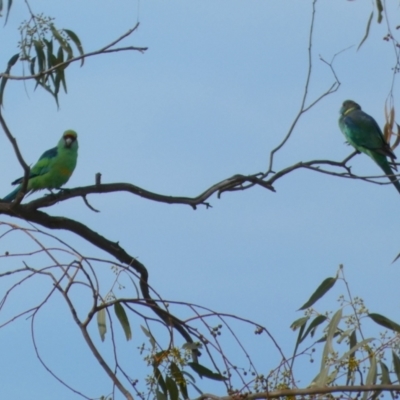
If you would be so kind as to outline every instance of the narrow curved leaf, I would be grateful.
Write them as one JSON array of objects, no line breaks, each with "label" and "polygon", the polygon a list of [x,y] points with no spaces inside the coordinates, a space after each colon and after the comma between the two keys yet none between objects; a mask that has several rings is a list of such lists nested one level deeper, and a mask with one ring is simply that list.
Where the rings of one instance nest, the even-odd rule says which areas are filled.
[{"label": "narrow curved leaf", "polygon": [[148,338],[153,349],[156,347],[156,342],[153,336],[148,329],[141,325],[141,328],[143,332]]},{"label": "narrow curved leaf", "polygon": [[176,384],[173,379],[168,376],[166,378],[166,384],[167,388],[170,398],[170,400],[178,400],[179,398],[179,392]]},{"label": "narrow curved leaf", "polygon": [[363,340],[355,345],[356,346],[351,347],[349,351],[345,352],[341,357],[336,360],[337,363],[339,363],[348,358],[354,355],[354,354],[359,348],[363,347],[375,339],[371,338],[368,338],[368,339]]},{"label": "narrow curved leaf", "polygon": [[7,23],[8,19],[12,4],[12,0],[8,0],[8,3],[7,10],[5,23]]},{"label": "narrow curved leaf", "polygon": [[[373,353],[370,357],[370,367],[366,378],[365,385],[372,385],[376,383],[377,373],[377,364],[376,359],[374,354]],[[364,392],[362,399],[362,400],[366,400],[369,396],[369,392]]]},{"label": "narrow curved leaf", "polygon": [[46,60],[46,56],[43,49],[43,44],[40,42],[36,40],[33,41],[33,42],[36,52],[37,58],[38,72],[41,72],[45,70]]},{"label": "narrow curved leaf", "polygon": [[[11,57],[9,61],[8,62],[7,67],[5,73],[6,74],[8,75],[10,73],[11,69],[19,59],[19,53]],[[1,80],[0,87],[0,106],[4,105],[3,104],[3,100],[5,87],[7,82],[8,78],[7,78],[3,76]]]},{"label": "narrow curved leaf", "polygon": [[311,296],[310,299],[298,310],[303,310],[308,308],[312,306],[315,302],[325,295],[334,285],[336,281],[336,278],[329,277],[322,282],[316,290]]},{"label": "narrow curved leaf", "polygon": [[353,330],[352,334],[350,336],[349,343],[350,349],[354,348],[357,344],[357,339],[356,330]]},{"label": "narrow curved leaf", "polygon": [[376,0],[376,2],[378,13],[378,17],[377,22],[380,23],[381,23],[381,22],[383,18],[383,6],[381,0]]},{"label": "narrow curved leaf", "polygon": [[337,341],[338,344],[342,344],[340,343],[345,339],[349,337],[354,330],[353,328],[351,329],[349,329],[345,331],[341,332],[340,336]]},{"label": "narrow curved leaf", "polygon": [[125,311],[121,303],[115,303],[114,305],[114,309],[115,313],[119,320],[123,329],[127,340],[131,340],[132,336],[130,325]]},{"label": "narrow curved leaf", "polygon": [[391,384],[390,375],[389,370],[385,363],[384,364],[381,360],[380,362],[381,372],[381,383],[384,384]]},{"label": "narrow curved leaf", "polygon": [[102,341],[106,340],[105,339],[105,335],[107,330],[106,323],[106,310],[103,308],[97,312],[97,321],[99,333]]},{"label": "narrow curved leaf", "polygon": [[290,327],[293,331],[297,330],[297,328],[302,327],[305,325],[310,318],[309,316],[305,316],[307,317],[302,317],[296,320],[292,323]]},{"label": "narrow curved leaf", "polygon": [[[315,343],[322,343],[326,341],[327,340],[327,336],[325,334],[324,336],[317,340]],[[339,329],[336,333],[335,331],[334,337],[340,336],[342,333],[343,332]]]},{"label": "narrow curved leaf", "polygon": [[52,66],[50,58],[53,54],[53,43],[51,39],[50,41],[48,40],[43,38],[42,40],[46,47],[47,59],[47,67],[49,68],[53,67]]},{"label": "narrow curved leaf", "polygon": [[[84,53],[83,47],[79,38],[73,31],[66,29],[64,29],[64,31],[74,43],[78,50],[81,56],[85,54]],[[84,58],[82,58],[81,62],[81,66],[83,66],[84,62]]]},{"label": "narrow curved leaf", "polygon": [[[354,357],[355,352],[356,351],[352,349],[357,345],[357,341],[356,330],[355,331],[354,329],[349,338],[349,347],[350,349],[348,353],[349,353],[349,361],[351,357]],[[347,368],[347,372],[346,385],[348,385],[351,381],[352,383],[350,384],[354,384],[354,369],[350,368]]]},{"label": "narrow curved leaf", "polygon": [[167,396],[164,393],[160,392],[157,388],[156,393],[156,400],[168,400]]},{"label": "narrow curved leaf", "polygon": [[154,366],[154,372],[153,372],[156,379],[160,388],[161,388],[165,396],[167,396],[167,389],[166,384],[162,375],[157,366]]},{"label": "narrow curved leaf", "polygon": [[371,385],[376,383],[377,373],[377,365],[376,358],[374,354],[372,354],[370,358],[370,368],[367,375],[365,385]]},{"label": "narrow curved leaf", "polygon": [[71,47],[68,43],[62,36],[52,23],[50,26],[50,28],[52,33],[54,37],[58,42],[63,49],[68,55],[67,59],[68,58],[69,59],[73,57],[73,52]]},{"label": "narrow curved leaf", "polygon": [[372,20],[373,16],[373,11],[372,11],[369,18],[367,25],[366,32],[364,36],[357,49],[357,51],[359,50],[362,45],[368,37]]},{"label": "narrow curved leaf", "polygon": [[[7,71],[10,71],[8,70],[12,68],[11,67],[15,65],[15,63],[18,61],[20,54],[18,53],[14,55],[9,59],[7,66]],[[8,73],[10,72],[6,72]]]},{"label": "narrow curved leaf", "polygon": [[319,373],[314,379],[312,382],[312,386],[316,386],[320,387],[321,386],[325,386],[328,379],[329,367],[330,366],[325,366],[327,367],[322,368]]},{"label": "narrow curved leaf", "polygon": [[293,360],[297,352],[298,347],[302,340],[301,338],[302,338],[306,325],[306,324],[310,317],[308,316],[306,317],[304,317],[297,320],[292,323],[291,327],[294,331],[298,328],[296,327],[300,327],[295,346],[293,356]]},{"label": "narrow curved leaf", "polygon": [[[337,328],[340,321],[342,317],[342,309],[339,309],[334,315],[331,320],[328,326],[328,330],[326,340],[326,344],[325,344],[322,356],[321,365],[321,370],[325,367],[326,363],[326,361],[331,353],[333,352],[333,346],[332,342],[336,332],[337,332]],[[325,382],[321,383],[322,384],[326,384],[326,380]]]},{"label": "narrow curved leaf", "polygon": [[193,362],[189,362],[188,365],[190,367],[201,377],[205,377],[210,379],[219,381],[223,381],[228,379],[220,374],[212,372],[212,371],[202,365],[198,363]]},{"label": "narrow curved leaf", "polygon": [[397,354],[393,351],[392,352],[393,364],[394,370],[396,374],[398,381],[399,383],[400,381],[400,359]]},{"label": "narrow curved leaf", "polygon": [[376,323],[384,327],[394,331],[396,332],[400,332],[400,325],[381,315],[380,314],[372,313],[373,314],[368,314],[368,318],[369,317]]},{"label": "narrow curved leaf", "polygon": [[311,332],[311,337],[313,337],[315,333],[317,327],[327,319],[327,317],[323,315],[318,315],[310,324],[302,337],[300,341],[300,343],[305,339],[310,332]]},{"label": "narrow curved leaf", "polygon": [[186,385],[186,381],[181,371],[177,365],[173,362],[171,362],[170,367],[171,376],[172,376],[175,381],[178,385],[181,393],[184,399],[188,399],[189,398]]},{"label": "narrow curved leaf", "polygon": [[334,369],[331,374],[327,377],[326,382],[327,385],[331,384],[336,378],[339,371],[338,369]]},{"label": "narrow curved leaf", "polygon": [[182,374],[189,377],[190,381],[189,383],[195,383],[196,381],[194,377],[186,371],[182,370],[182,372],[181,370]]}]

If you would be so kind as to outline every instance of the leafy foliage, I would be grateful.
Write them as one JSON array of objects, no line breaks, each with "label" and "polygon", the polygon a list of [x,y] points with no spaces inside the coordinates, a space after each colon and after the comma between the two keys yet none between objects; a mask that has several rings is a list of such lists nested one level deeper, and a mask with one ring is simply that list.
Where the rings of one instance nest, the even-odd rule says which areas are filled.
[{"label": "leafy foliage", "polygon": [[30,19],[23,22],[19,28],[21,39],[19,43],[20,51],[20,60],[28,63],[31,75],[35,77],[37,87],[39,85],[51,94],[52,94],[58,105],[58,97],[60,86],[67,92],[67,86],[65,76],[65,70],[68,66],[70,61],[75,57],[74,48],[81,57],[81,66],[84,62],[84,52],[83,47],[79,38],[74,32],[68,29],[57,29],[54,22],[54,18],[46,16],[42,14],[32,15]]}]

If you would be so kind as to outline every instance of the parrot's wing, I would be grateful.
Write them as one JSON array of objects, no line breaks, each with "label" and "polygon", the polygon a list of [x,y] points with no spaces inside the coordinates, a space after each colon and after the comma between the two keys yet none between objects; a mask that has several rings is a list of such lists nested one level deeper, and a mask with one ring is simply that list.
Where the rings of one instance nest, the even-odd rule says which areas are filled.
[{"label": "parrot's wing", "polygon": [[396,157],[384,139],[382,132],[375,119],[362,111],[357,110],[344,117],[344,123],[347,134],[351,139],[355,143],[359,146],[369,150],[372,150],[395,159]]},{"label": "parrot's wing", "polygon": [[50,159],[55,158],[58,154],[58,148],[56,147],[53,148],[48,150],[43,153],[39,159],[39,161],[46,158]]},{"label": "parrot's wing", "polygon": [[[38,176],[43,175],[49,171],[50,170],[50,166],[54,158],[58,156],[58,151],[57,146],[53,148],[48,150],[43,153],[36,164],[31,168],[30,173],[28,179],[30,179]],[[21,177],[12,182],[12,185],[14,185],[22,183],[23,179],[23,177]]]}]

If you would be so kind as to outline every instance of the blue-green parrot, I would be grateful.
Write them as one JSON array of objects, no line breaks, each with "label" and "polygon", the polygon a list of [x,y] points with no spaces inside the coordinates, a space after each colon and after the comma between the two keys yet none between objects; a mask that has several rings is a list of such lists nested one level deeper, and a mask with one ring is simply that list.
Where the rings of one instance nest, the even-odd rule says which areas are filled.
[{"label": "blue-green parrot", "polygon": [[388,143],[386,143],[381,130],[374,118],[362,111],[360,105],[351,100],[345,100],[340,110],[339,126],[346,139],[355,149],[368,155],[377,163],[389,178],[400,194],[400,184],[393,171],[387,159],[389,156],[393,163],[396,158]]},{"label": "blue-green parrot", "polygon": [[[68,181],[74,171],[77,161],[78,148],[77,133],[71,129],[64,132],[57,146],[44,152],[37,162],[30,170],[27,186],[27,193],[45,189],[58,189]],[[11,183],[18,187],[1,200],[5,202],[10,202],[15,199],[22,185],[23,176]]]}]

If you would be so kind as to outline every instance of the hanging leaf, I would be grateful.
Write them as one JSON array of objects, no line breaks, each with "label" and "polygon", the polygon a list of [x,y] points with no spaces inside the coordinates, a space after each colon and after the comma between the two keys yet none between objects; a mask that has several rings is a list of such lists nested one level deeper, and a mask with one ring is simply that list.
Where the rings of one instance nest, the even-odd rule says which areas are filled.
[{"label": "hanging leaf", "polygon": [[[10,74],[11,69],[19,59],[19,54],[14,54],[16,55],[12,56],[8,62],[7,67],[5,73],[6,75]],[[3,76],[1,80],[0,87],[0,108],[3,104],[3,97],[5,88],[8,78],[4,76]],[[1,8],[0,10],[1,12]]]},{"label": "hanging leaf", "polygon": [[162,390],[165,396],[167,396],[167,389],[166,384],[162,375],[157,366],[152,367],[154,368],[153,372],[159,386]]},{"label": "hanging leaf", "polygon": [[309,316],[305,316],[307,317],[302,317],[296,320],[292,323],[290,327],[293,331],[297,330],[297,328],[302,327],[305,325],[310,318]]},{"label": "hanging leaf", "polygon": [[8,3],[7,10],[5,23],[7,23],[10,11],[12,4],[12,0],[8,0]]},{"label": "hanging leaf", "polygon": [[382,326],[396,332],[400,332],[400,325],[381,315],[380,314],[372,313],[373,314],[368,314],[368,318],[369,316],[373,321]]},{"label": "hanging leaf", "polygon": [[38,70],[39,73],[45,70],[46,60],[46,56],[43,49],[43,45],[40,41],[34,40],[33,39],[33,43],[36,51]]},{"label": "hanging leaf", "polygon": [[150,331],[145,328],[145,327],[141,325],[141,328],[143,332],[148,338],[153,349],[156,347],[156,342],[154,338],[150,332]]},{"label": "hanging leaf", "polygon": [[385,363],[384,364],[381,360],[380,362],[381,372],[381,383],[384,384],[392,384],[391,380],[390,379],[390,375],[389,370]]},{"label": "hanging leaf", "polygon": [[298,310],[303,310],[308,308],[312,306],[315,302],[325,295],[334,285],[336,281],[336,278],[328,277],[330,278],[325,279],[311,296],[310,299]]},{"label": "hanging leaf", "polygon": [[205,377],[210,379],[219,381],[223,381],[228,379],[220,374],[212,372],[212,371],[202,365],[198,363],[193,362],[189,362],[188,365],[189,366],[201,377]]},{"label": "hanging leaf", "polygon": [[345,360],[354,355],[354,354],[358,349],[363,348],[369,343],[374,340],[373,338],[369,338],[364,340],[363,340],[355,345],[356,346],[351,347],[350,350],[345,353],[339,358],[336,361],[336,363],[339,363]]},{"label": "hanging leaf", "polygon": [[175,381],[178,385],[181,393],[184,399],[188,399],[189,398],[186,385],[186,381],[181,371],[177,365],[173,362],[171,362],[170,367],[171,376],[172,376]]},{"label": "hanging leaf", "polygon": [[[377,364],[376,359],[374,354],[373,353],[371,357],[370,355],[370,368],[367,375],[365,385],[372,385],[376,383],[377,373]],[[362,400],[366,400],[368,397],[369,392],[364,392],[362,399]]]},{"label": "hanging leaf", "polygon": [[170,396],[170,400],[178,400],[179,398],[179,392],[176,384],[173,379],[171,379],[168,375],[166,378],[166,384],[168,392]]},{"label": "hanging leaf", "polygon": [[106,325],[106,312],[105,307],[97,312],[97,321],[99,333],[102,341],[106,340],[105,339],[105,335],[107,330]]},{"label": "hanging leaf", "polygon": [[[356,330],[353,330],[353,331],[350,336],[349,341],[349,349],[350,347],[349,354],[349,359],[354,358],[355,350],[352,349],[357,345],[357,341]],[[350,365],[347,369],[347,373],[346,384],[347,386],[351,380],[353,385],[354,383],[354,368],[350,368]]]},{"label": "hanging leaf", "polygon": [[373,11],[372,11],[369,18],[367,25],[366,32],[364,36],[357,49],[357,51],[359,50],[362,45],[368,37],[371,24],[373,17]]},{"label": "hanging leaf", "polygon": [[156,400],[168,400],[167,396],[164,393],[160,392],[157,388],[156,391]]},{"label": "hanging leaf", "polygon": [[337,341],[338,344],[342,344],[340,343],[345,339],[349,337],[353,330],[354,329],[348,329],[348,330],[341,332],[340,336]]},{"label": "hanging leaf", "polygon": [[297,352],[298,347],[302,340],[304,329],[305,331],[306,324],[310,317],[308,316],[309,317],[304,317],[297,320],[292,323],[291,328],[292,329],[295,331],[298,327],[300,327],[295,346],[293,354],[293,360]]},{"label": "hanging leaf", "polygon": [[[331,320],[328,326],[328,330],[326,340],[326,344],[325,344],[322,356],[321,365],[321,370],[323,369],[329,356],[333,351],[333,346],[332,342],[335,334],[337,332],[337,328],[340,321],[342,317],[342,309],[339,309],[334,315]],[[322,383],[325,384],[326,382]]]},{"label": "hanging leaf", "polygon": [[71,47],[68,43],[62,36],[52,23],[50,26],[50,29],[54,37],[58,42],[63,49],[68,55],[67,59],[68,58],[69,59],[73,57],[73,51]]},{"label": "hanging leaf", "polygon": [[396,353],[392,350],[393,365],[394,369],[395,372],[399,383],[400,381],[400,359]]},{"label": "hanging leaf", "polygon": [[378,17],[377,22],[380,23],[381,23],[381,22],[383,18],[383,6],[381,0],[376,0],[376,2],[378,13]]},{"label": "hanging leaf", "polygon": [[47,68],[51,68],[53,66],[51,62],[51,57],[53,54],[53,44],[52,40],[48,41],[47,39],[42,39],[44,44],[45,44],[46,48],[47,58]]},{"label": "hanging leaf", "polygon": [[[351,349],[355,347],[357,345],[357,341],[356,330],[353,330],[352,335],[351,333],[349,343],[350,349]],[[351,355],[353,355],[352,353]]]},{"label": "hanging leaf", "polygon": [[[82,45],[79,38],[78,37],[73,31],[67,29],[63,29],[63,30],[69,37],[74,43],[78,50],[78,51],[82,57],[84,54],[83,46]],[[84,58],[82,58],[81,61],[81,66],[83,66],[84,62]]]},{"label": "hanging leaf", "polygon": [[[322,343],[326,341],[327,337],[325,334],[324,336],[317,340],[316,343]],[[335,331],[334,337],[340,336],[342,333],[343,332],[339,329],[336,333]]]},{"label": "hanging leaf", "polygon": [[123,328],[126,338],[128,341],[132,339],[132,335],[130,325],[125,311],[121,303],[118,302],[114,304],[114,309],[115,313],[118,318],[120,323]]},{"label": "hanging leaf", "polygon": [[310,332],[311,332],[311,337],[313,337],[315,333],[317,327],[327,319],[327,317],[323,315],[319,315],[311,322],[306,331],[302,337],[300,343],[305,339]]},{"label": "hanging leaf", "polygon": [[321,369],[319,373],[314,379],[312,382],[312,386],[319,386],[317,387],[325,386],[327,382],[328,378],[329,368],[329,366],[326,366]]},{"label": "hanging leaf", "polygon": [[194,377],[186,371],[183,370],[181,371],[183,375],[187,376],[190,380],[189,384],[190,383],[195,383],[196,381]]}]

